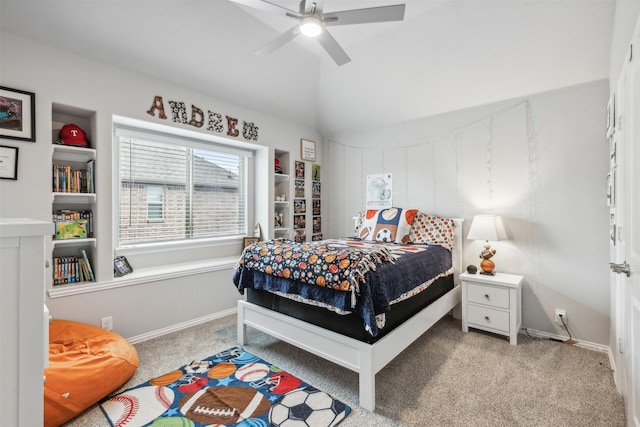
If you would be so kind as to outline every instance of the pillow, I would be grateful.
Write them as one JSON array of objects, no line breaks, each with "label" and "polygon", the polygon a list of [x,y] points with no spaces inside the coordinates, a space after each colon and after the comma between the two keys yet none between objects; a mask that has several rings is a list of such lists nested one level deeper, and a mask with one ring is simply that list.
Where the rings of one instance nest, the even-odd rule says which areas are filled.
[{"label": "pillow", "polygon": [[422,212],[418,212],[412,225],[409,236],[410,241],[414,243],[429,244],[437,244],[442,246],[451,251],[454,243],[453,232],[455,224],[454,220],[447,218],[427,214]]},{"label": "pillow", "polygon": [[406,209],[392,207],[387,209],[379,210],[367,210],[361,221],[357,231],[357,236],[368,241],[406,243],[409,241],[409,233],[414,219],[418,212],[416,209]]}]

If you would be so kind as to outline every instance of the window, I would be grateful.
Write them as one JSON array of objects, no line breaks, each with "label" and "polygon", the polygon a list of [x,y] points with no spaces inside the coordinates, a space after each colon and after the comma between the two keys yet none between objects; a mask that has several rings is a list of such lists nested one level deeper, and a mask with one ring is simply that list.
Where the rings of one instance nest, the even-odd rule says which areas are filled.
[{"label": "window", "polygon": [[116,136],[118,155],[118,205],[116,214],[119,222],[117,233],[118,248],[130,248],[135,246],[202,239],[221,239],[246,235],[248,230],[248,198],[249,190],[248,169],[252,151],[214,142],[141,129],[137,129],[116,125]]},{"label": "window", "polygon": [[147,190],[146,198],[147,208],[147,220],[150,222],[158,222],[163,220],[164,187],[159,185],[148,185],[146,190]]}]

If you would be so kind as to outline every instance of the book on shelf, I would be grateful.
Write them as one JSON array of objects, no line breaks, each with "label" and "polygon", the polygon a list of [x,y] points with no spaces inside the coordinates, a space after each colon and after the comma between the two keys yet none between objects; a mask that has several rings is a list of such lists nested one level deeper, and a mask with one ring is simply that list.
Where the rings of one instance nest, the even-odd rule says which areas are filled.
[{"label": "book on shelf", "polygon": [[94,176],[94,159],[88,161],[85,169],[75,169],[68,165],[53,165],[53,173],[52,177],[53,183],[53,192],[78,193],[95,193]]},{"label": "book on shelf", "polygon": [[88,274],[89,280],[93,282],[95,282],[95,277],[92,269],[91,264],[85,250],[81,248],[81,252]]},{"label": "book on shelf", "polygon": [[95,282],[95,277],[93,273],[90,261],[85,251],[81,249],[82,257],[72,256],[62,256],[53,258],[53,285],[55,286],[73,283],[90,282]]}]

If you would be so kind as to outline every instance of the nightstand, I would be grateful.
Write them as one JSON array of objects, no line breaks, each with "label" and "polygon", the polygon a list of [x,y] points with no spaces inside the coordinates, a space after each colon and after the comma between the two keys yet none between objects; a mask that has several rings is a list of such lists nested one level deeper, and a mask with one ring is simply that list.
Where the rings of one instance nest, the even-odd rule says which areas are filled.
[{"label": "nightstand", "polygon": [[508,336],[512,345],[517,345],[517,337],[521,324],[521,283],[524,276],[502,273],[496,273],[495,275],[471,274],[465,272],[460,275],[462,286],[462,331],[467,333],[470,327]]}]

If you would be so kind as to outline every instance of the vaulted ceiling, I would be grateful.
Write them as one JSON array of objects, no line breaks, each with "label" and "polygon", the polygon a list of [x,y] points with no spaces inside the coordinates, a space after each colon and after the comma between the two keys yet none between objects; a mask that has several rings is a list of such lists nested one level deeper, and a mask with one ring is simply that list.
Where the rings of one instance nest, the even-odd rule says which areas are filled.
[{"label": "vaulted ceiling", "polygon": [[[339,68],[313,40],[299,38],[268,56],[257,56],[252,53],[296,23],[294,19],[273,15],[225,0],[0,0],[0,27],[2,31],[66,51],[170,82],[227,101],[316,128],[327,138],[403,122],[409,120],[573,85],[608,77],[609,57],[616,0],[404,0],[324,0],[324,12],[406,3],[405,20],[397,22],[330,27],[330,32],[352,59]],[[296,11],[298,0],[269,0]]]}]

